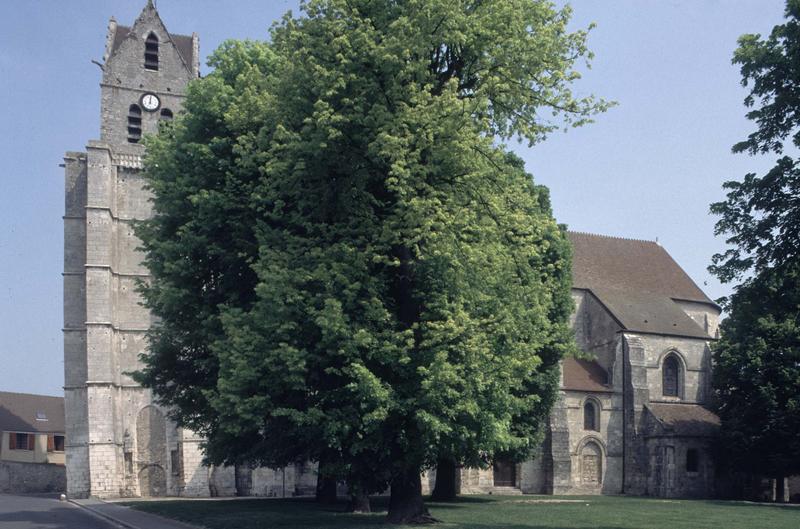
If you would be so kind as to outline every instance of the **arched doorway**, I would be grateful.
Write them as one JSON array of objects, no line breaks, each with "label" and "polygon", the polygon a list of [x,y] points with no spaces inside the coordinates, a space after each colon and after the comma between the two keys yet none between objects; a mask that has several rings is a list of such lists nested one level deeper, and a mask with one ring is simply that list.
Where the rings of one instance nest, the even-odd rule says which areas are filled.
[{"label": "arched doorway", "polygon": [[166,421],[163,414],[154,406],[146,406],[137,414],[136,429],[138,473],[140,494],[144,496],[165,496],[167,487],[165,470],[166,466]]},{"label": "arched doorway", "polygon": [[600,486],[602,481],[602,450],[595,441],[589,441],[583,447],[580,454],[581,474],[581,481],[583,486],[594,487]]},{"label": "arched doorway", "polygon": [[162,467],[158,465],[148,465],[140,470],[139,475],[140,494],[144,497],[160,497],[166,495],[166,476]]}]

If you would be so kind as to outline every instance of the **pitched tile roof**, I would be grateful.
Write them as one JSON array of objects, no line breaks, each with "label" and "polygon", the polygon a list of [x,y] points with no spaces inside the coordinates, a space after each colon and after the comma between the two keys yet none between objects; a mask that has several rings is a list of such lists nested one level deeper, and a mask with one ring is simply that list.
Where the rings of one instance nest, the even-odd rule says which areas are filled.
[{"label": "pitched tile roof", "polygon": [[703,303],[720,310],[657,242],[621,238],[575,232],[568,232],[574,249],[573,262],[573,288],[590,290],[626,330],[641,332],[702,338],[709,338],[708,334],[676,304],[674,300],[685,300]]},{"label": "pitched tile roof", "polygon": [[611,392],[612,388],[608,384],[608,373],[600,364],[593,360],[587,360],[568,357],[564,359],[562,363],[563,377],[563,384],[562,389],[569,390],[600,392]]},{"label": "pitched tile roof", "polygon": [[667,298],[713,303],[659,244],[655,242],[575,232],[568,232],[574,249],[573,266],[573,280],[575,288],[588,288],[622,289],[659,294]]},{"label": "pitched tile roof", "polygon": [[686,314],[672,299],[652,293],[618,289],[604,289],[594,288],[592,292],[608,309],[626,330],[648,333],[692,337],[709,339],[708,333]]},{"label": "pitched tile roof", "polygon": [[0,392],[0,431],[33,432],[64,433],[65,427],[64,398],[48,396],[6,392]]},{"label": "pitched tile roof", "polygon": [[[195,62],[193,41],[192,36],[173,34],[170,33],[170,38],[175,45],[179,53],[188,67],[191,68]],[[113,55],[130,33],[131,28],[127,26],[118,25],[114,37],[114,41],[112,46],[111,55]]]},{"label": "pitched tile roof", "polygon": [[663,433],[685,436],[712,436],[716,434],[720,425],[720,419],[716,414],[701,405],[695,404],[671,403],[649,403],[646,407],[660,426]]}]

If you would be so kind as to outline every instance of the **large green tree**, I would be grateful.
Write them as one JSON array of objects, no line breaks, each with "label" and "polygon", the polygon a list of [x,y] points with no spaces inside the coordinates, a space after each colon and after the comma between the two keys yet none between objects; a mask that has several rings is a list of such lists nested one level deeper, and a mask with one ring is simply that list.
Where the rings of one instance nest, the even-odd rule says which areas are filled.
[{"label": "large green tree", "polygon": [[722,338],[714,347],[715,372],[714,383],[720,402],[719,412],[723,422],[722,437],[723,456],[732,467],[778,478],[800,472],[800,301],[800,169],[795,155],[800,144],[800,0],[788,0],[786,7],[786,23],[775,26],[768,38],[750,34],[741,36],[733,61],[741,67],[742,84],[751,90],[744,104],[751,109],[746,116],[757,125],[756,130],[733,148],[734,152],[780,155],[774,166],[764,175],[747,174],[742,181],[725,182],[726,200],[711,205],[711,211],[720,216],[715,229],[718,235],[725,235],[730,248],[714,257],[710,270],[724,282],[740,282],[725,304],[730,316],[721,325]]},{"label": "large green tree", "polygon": [[209,60],[214,72],[190,85],[184,114],[147,142],[146,174],[154,195],[154,217],[137,228],[153,280],[142,288],[147,305],[158,318],[139,379],[173,410],[174,418],[207,437],[206,455],[214,463],[253,463],[277,467],[298,460],[319,460],[321,473],[343,479],[360,496],[391,486],[389,518],[393,523],[425,519],[419,473],[443,457],[465,465],[481,465],[499,453],[524,458],[536,445],[556,390],[558,361],[573,344],[568,326],[570,251],[564,232],[554,221],[546,188],[537,185],[501,142],[515,137],[534,145],[559,127],[583,125],[607,103],[571,95],[575,60],[588,56],[584,32],[568,33],[569,11],[538,0],[472,1],[315,0],[303,5],[304,17],[287,17],[273,28],[270,43],[225,43]]}]

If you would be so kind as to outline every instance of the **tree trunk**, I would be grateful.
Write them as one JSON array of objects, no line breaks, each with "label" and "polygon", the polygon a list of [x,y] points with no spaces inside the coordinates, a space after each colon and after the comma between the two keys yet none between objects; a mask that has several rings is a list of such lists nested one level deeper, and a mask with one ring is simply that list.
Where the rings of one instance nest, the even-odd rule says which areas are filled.
[{"label": "tree trunk", "polygon": [[357,513],[371,513],[371,507],[369,497],[365,492],[355,491],[351,494],[351,498],[349,506],[349,511]]},{"label": "tree trunk", "polygon": [[779,503],[786,503],[786,488],[785,486],[786,482],[785,477],[781,476],[776,478],[775,497],[775,501]]},{"label": "tree trunk", "polygon": [[430,523],[438,521],[431,517],[424,505],[421,492],[421,481],[420,470],[412,468],[406,470],[391,481],[391,493],[387,518],[390,523],[397,524],[409,524]]},{"label": "tree trunk", "polygon": [[319,473],[318,475],[316,489],[316,501],[321,504],[330,505],[337,503],[337,483],[335,478]]},{"label": "tree trunk", "polygon": [[437,501],[454,501],[457,495],[456,484],[456,464],[451,458],[439,458],[437,461],[435,487],[432,493],[432,500]]}]

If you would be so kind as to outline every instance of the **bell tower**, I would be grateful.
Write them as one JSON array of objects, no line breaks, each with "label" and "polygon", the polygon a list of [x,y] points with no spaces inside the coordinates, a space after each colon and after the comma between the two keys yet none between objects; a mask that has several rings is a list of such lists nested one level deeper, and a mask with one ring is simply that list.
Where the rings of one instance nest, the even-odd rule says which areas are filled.
[{"label": "bell tower", "polygon": [[71,497],[99,497],[181,495],[208,495],[208,482],[200,470],[199,440],[166,420],[164,410],[153,404],[150,391],[139,386],[128,374],[139,367],[139,354],[146,350],[146,334],[152,318],[142,304],[135,285],[148,278],[133,230],[133,222],[151,216],[149,196],[141,174],[144,134],[158,132],[159,121],[172,119],[181,109],[188,82],[199,76],[199,46],[197,36],[170,34],[150,0],[131,27],[119,25],[113,17],[109,22],[102,67],[100,114],[100,139],[89,141],[84,152],[68,152],[65,157],[64,271],[64,337],[67,489]]},{"label": "bell tower", "polygon": [[101,140],[121,150],[140,141],[142,133],[157,133],[158,120],[171,119],[180,108],[187,84],[190,80],[199,76],[199,46],[197,36],[172,35],[167,30],[152,2],[148,1],[144,9],[131,27],[120,26],[112,16],[109,23],[103,60],[103,72],[101,84]]}]

